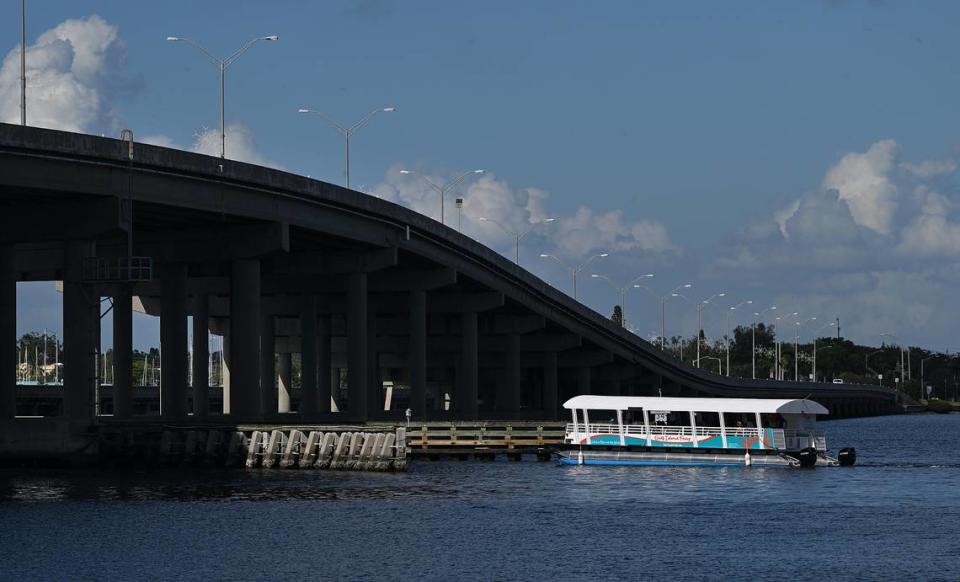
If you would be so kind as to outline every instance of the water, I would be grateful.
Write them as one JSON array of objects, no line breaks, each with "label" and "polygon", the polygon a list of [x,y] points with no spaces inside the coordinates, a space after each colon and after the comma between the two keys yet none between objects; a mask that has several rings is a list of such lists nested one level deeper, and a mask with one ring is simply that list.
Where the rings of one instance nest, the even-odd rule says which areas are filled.
[{"label": "water", "polygon": [[361,474],[295,471],[107,473],[59,471],[0,474],[0,580],[125,579],[424,579],[428,580],[707,579],[960,579],[960,415],[925,415],[846,420],[824,423],[832,446],[856,446],[861,461],[852,469],[569,467],[533,462],[414,462],[408,474]]}]

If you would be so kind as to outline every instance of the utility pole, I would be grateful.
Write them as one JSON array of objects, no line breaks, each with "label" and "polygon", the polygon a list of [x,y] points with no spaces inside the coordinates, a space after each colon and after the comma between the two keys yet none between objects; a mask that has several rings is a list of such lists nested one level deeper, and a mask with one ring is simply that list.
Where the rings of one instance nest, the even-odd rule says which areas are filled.
[{"label": "utility pole", "polygon": [[21,0],[20,5],[21,10],[20,27],[20,43],[21,95],[21,125],[26,127],[26,76],[25,53],[26,49],[25,42],[25,0]]}]

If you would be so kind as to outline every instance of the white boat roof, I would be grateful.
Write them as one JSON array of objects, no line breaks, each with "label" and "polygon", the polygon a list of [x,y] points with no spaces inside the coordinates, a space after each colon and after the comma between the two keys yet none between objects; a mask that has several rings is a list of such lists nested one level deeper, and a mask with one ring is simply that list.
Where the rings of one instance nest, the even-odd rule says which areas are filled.
[{"label": "white boat roof", "polygon": [[642,408],[648,410],[741,413],[819,414],[829,414],[828,409],[814,401],[806,399],[771,399],[725,398],[661,397],[638,397],[587,395],[578,395],[566,401],[563,406],[567,409],[610,410],[625,410],[633,408]]}]

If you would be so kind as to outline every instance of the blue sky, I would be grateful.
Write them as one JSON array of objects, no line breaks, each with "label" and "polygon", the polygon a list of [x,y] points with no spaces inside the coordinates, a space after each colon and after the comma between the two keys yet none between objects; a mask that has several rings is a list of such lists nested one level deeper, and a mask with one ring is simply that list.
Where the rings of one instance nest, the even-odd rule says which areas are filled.
[{"label": "blue sky", "polygon": [[[555,252],[572,261],[606,249],[613,252],[596,270],[624,282],[643,272],[655,272],[655,292],[689,281],[693,301],[725,290],[733,304],[748,298],[828,321],[839,316],[853,339],[878,344],[880,333],[892,331],[906,342],[956,350],[952,332],[960,321],[946,306],[959,280],[956,173],[960,50],[955,29],[960,5],[951,2],[899,3],[890,1],[756,2],[400,2],[366,0],[354,2],[190,2],[140,3],[28,2],[28,45],[65,21],[97,15],[117,34],[113,55],[94,78],[84,78],[100,99],[82,132],[116,134],[122,126],[159,143],[206,151],[199,134],[218,125],[216,69],[187,46],[164,41],[169,34],[193,38],[218,55],[228,54],[250,37],[278,33],[281,41],[256,45],[227,72],[227,121],[245,127],[244,157],[334,182],[341,181],[342,143],[330,128],[296,113],[298,107],[316,108],[347,124],[376,108],[395,104],[399,112],[379,116],[353,139],[351,184],[425,212],[433,211],[420,183],[397,175],[398,168],[413,167],[440,180],[477,166],[490,170],[483,180],[467,184],[468,205],[516,228],[545,217],[565,217],[562,225],[540,228],[525,241],[523,264],[565,290],[563,271],[536,258],[539,252]],[[645,337],[659,328],[654,303],[640,293],[627,300],[627,314]],[[585,303],[609,313],[615,294],[595,280],[579,285]],[[511,256],[508,238],[473,222],[465,231]],[[694,332],[694,309],[678,303],[669,335]],[[0,119],[17,112],[9,76],[0,75]],[[16,10],[12,5],[0,42],[5,55],[17,45]],[[47,325],[43,315],[21,319],[21,329]],[[715,315],[707,336],[723,333]],[[78,33],[71,41],[76,52],[84,40]]]}]

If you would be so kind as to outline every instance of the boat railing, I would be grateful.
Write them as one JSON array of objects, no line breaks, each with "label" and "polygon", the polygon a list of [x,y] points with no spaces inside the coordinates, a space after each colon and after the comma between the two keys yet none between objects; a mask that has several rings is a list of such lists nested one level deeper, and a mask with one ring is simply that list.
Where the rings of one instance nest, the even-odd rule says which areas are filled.
[{"label": "boat railing", "polygon": [[[677,425],[632,425],[623,425],[623,436],[628,437],[667,436],[700,437],[722,436],[752,438],[757,436],[757,429],[753,427],[696,427]],[[772,431],[774,449],[798,450],[812,446],[819,451],[826,451],[825,434],[821,431],[808,430],[764,429]],[[578,441],[589,436],[610,435],[620,435],[620,425],[608,423],[590,423],[589,425],[568,423],[565,431]]]}]

